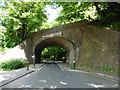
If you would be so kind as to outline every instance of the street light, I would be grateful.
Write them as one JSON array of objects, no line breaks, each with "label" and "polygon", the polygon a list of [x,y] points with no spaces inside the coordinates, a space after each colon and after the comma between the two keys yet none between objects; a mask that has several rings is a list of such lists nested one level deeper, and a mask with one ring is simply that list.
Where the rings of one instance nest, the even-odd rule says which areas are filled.
[{"label": "street light", "polygon": [[74,70],[75,68],[75,59],[73,62]]},{"label": "street light", "polygon": [[67,64],[68,67],[68,60],[66,60]]},{"label": "street light", "polygon": [[29,65],[30,61],[28,60],[26,61],[27,65],[27,70],[29,70]]},{"label": "street light", "polygon": [[35,69],[35,58],[34,57],[36,56],[32,56],[33,60],[33,66]]}]

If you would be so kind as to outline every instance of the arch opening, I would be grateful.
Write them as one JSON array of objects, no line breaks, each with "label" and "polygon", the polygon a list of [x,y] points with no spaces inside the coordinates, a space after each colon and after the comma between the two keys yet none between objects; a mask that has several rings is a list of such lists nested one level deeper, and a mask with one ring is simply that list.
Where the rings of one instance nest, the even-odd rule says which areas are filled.
[{"label": "arch opening", "polygon": [[65,62],[66,60],[69,64],[72,63],[72,62],[75,58],[74,45],[68,40],[64,38],[57,37],[53,37],[53,38],[46,39],[41,41],[40,43],[36,45],[34,53],[35,53],[35,63],[41,63],[42,59],[42,55],[41,57],[42,51],[44,51],[44,49],[48,47],[52,47],[55,46],[60,47],[64,49],[66,53],[65,52],[66,56],[65,54],[66,57]]},{"label": "arch opening", "polygon": [[44,48],[42,52],[40,53],[41,55],[41,62],[50,63],[54,63],[55,61],[60,62],[66,62],[66,55],[67,51],[63,48],[59,46],[49,46],[45,48]]}]

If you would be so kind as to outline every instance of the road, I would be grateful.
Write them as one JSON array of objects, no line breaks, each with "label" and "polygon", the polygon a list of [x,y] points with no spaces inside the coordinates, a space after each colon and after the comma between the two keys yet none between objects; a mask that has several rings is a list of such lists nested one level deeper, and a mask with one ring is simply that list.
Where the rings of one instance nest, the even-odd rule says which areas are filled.
[{"label": "road", "polygon": [[36,71],[19,79],[12,82],[4,86],[3,88],[112,88],[117,87],[118,83],[115,81],[107,79],[97,76],[93,75],[80,72],[71,71],[67,71],[63,70],[56,64],[47,64],[43,66],[43,67]]}]

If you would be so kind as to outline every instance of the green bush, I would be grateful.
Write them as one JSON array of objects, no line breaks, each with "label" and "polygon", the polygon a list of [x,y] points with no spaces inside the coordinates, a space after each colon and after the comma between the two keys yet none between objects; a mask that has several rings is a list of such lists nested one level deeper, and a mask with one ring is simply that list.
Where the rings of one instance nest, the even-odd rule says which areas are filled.
[{"label": "green bush", "polygon": [[3,62],[0,64],[0,68],[3,70],[12,70],[21,68],[26,66],[27,65],[25,61],[26,60],[15,59],[13,60],[11,60]]}]

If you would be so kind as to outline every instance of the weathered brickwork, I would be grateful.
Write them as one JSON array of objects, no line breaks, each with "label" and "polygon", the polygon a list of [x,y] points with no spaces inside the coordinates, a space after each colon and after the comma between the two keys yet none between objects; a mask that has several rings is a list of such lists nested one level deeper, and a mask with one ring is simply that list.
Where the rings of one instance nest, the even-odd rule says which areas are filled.
[{"label": "weathered brickwork", "polygon": [[[118,48],[119,42],[118,35],[120,35],[120,33],[110,30],[100,28],[96,28],[98,27],[88,25],[86,20],[82,21],[81,21],[65,25],[40,31],[32,34],[32,36],[19,45],[7,52],[1,59],[2,60],[7,60],[15,58],[21,58],[32,61],[33,62],[34,60],[39,63],[40,61],[41,56],[40,56],[43,49],[49,46],[56,45],[63,47],[67,52],[67,59],[71,65],[74,59],[78,65],[79,64],[89,66],[96,66],[100,67],[105,66],[110,66],[114,69],[117,69],[118,67],[118,53],[120,52]],[[5,57],[10,54],[13,53],[10,57]]]}]

